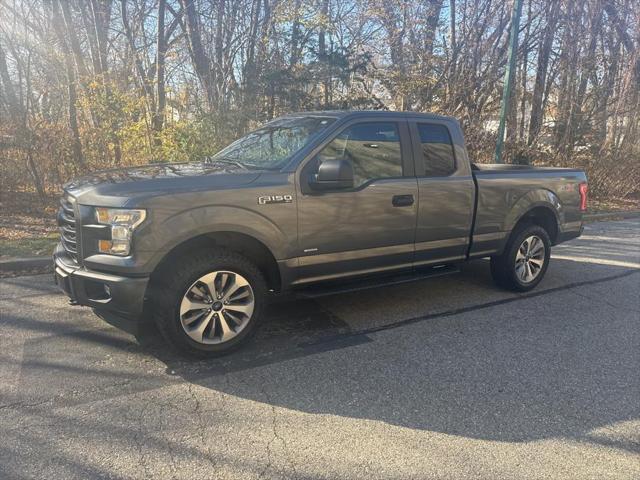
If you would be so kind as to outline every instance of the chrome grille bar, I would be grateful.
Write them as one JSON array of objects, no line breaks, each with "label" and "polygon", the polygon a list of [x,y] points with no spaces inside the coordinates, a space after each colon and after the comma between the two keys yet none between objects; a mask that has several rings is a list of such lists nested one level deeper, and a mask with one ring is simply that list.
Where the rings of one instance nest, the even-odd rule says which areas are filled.
[{"label": "chrome grille bar", "polygon": [[78,252],[76,230],[76,222],[74,206],[68,199],[63,197],[60,201],[60,207],[57,218],[60,235],[61,243],[67,253],[76,263],[78,259],[77,256]]}]

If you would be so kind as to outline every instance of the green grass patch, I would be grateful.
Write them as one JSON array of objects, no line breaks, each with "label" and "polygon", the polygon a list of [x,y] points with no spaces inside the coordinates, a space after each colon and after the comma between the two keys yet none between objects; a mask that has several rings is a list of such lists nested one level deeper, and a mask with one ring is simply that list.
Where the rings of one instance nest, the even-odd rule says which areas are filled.
[{"label": "green grass patch", "polygon": [[52,254],[55,246],[60,236],[54,232],[45,236],[30,238],[17,239],[13,240],[4,239],[0,239],[0,257],[22,257],[45,256]]}]

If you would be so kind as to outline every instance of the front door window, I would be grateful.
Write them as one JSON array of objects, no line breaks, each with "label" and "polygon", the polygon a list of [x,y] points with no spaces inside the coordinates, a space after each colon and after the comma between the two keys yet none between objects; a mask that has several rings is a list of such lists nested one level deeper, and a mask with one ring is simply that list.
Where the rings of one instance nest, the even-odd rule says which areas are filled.
[{"label": "front door window", "polygon": [[372,122],[368,123],[359,123],[347,128],[343,131],[327,145],[323,149],[318,156],[319,162],[331,159],[344,159],[352,162],[354,173],[354,187],[357,188],[372,180],[378,179],[402,177],[403,172],[402,167],[401,144],[397,125],[392,122]]}]

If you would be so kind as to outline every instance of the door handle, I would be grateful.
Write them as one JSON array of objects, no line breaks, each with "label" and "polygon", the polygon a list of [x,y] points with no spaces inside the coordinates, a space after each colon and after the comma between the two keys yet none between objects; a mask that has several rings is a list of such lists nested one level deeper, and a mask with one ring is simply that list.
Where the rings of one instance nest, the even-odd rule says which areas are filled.
[{"label": "door handle", "polygon": [[414,202],[414,197],[411,193],[407,195],[394,195],[392,198],[392,205],[395,207],[411,206]]}]

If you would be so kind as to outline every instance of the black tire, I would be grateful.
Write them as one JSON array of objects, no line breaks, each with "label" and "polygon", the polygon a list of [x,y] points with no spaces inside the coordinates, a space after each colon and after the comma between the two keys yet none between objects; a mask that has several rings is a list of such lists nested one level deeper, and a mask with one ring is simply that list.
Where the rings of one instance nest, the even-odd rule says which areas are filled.
[{"label": "black tire", "polygon": [[[525,292],[531,290],[537,286],[543,278],[547,270],[549,263],[551,247],[551,242],[548,233],[543,227],[533,224],[525,224],[513,232],[502,254],[503,255],[491,257],[491,273],[495,283],[499,286],[506,289],[514,291]],[[542,266],[536,276],[530,281],[524,282],[516,272],[516,258],[519,249],[525,240],[533,236],[538,237],[544,243],[544,260]]]},{"label": "black tire", "polygon": [[[265,279],[260,270],[247,258],[235,252],[220,247],[213,250],[202,250],[177,259],[170,268],[164,270],[162,277],[154,283],[151,297],[153,317],[158,329],[166,341],[181,353],[198,357],[213,357],[227,354],[242,345],[255,330],[264,310],[267,288]],[[193,284],[203,276],[215,271],[226,271],[238,274],[248,281],[253,293],[254,307],[248,322],[236,336],[225,342],[214,344],[200,343],[194,340],[185,332],[180,319],[180,307],[183,297]]]}]

